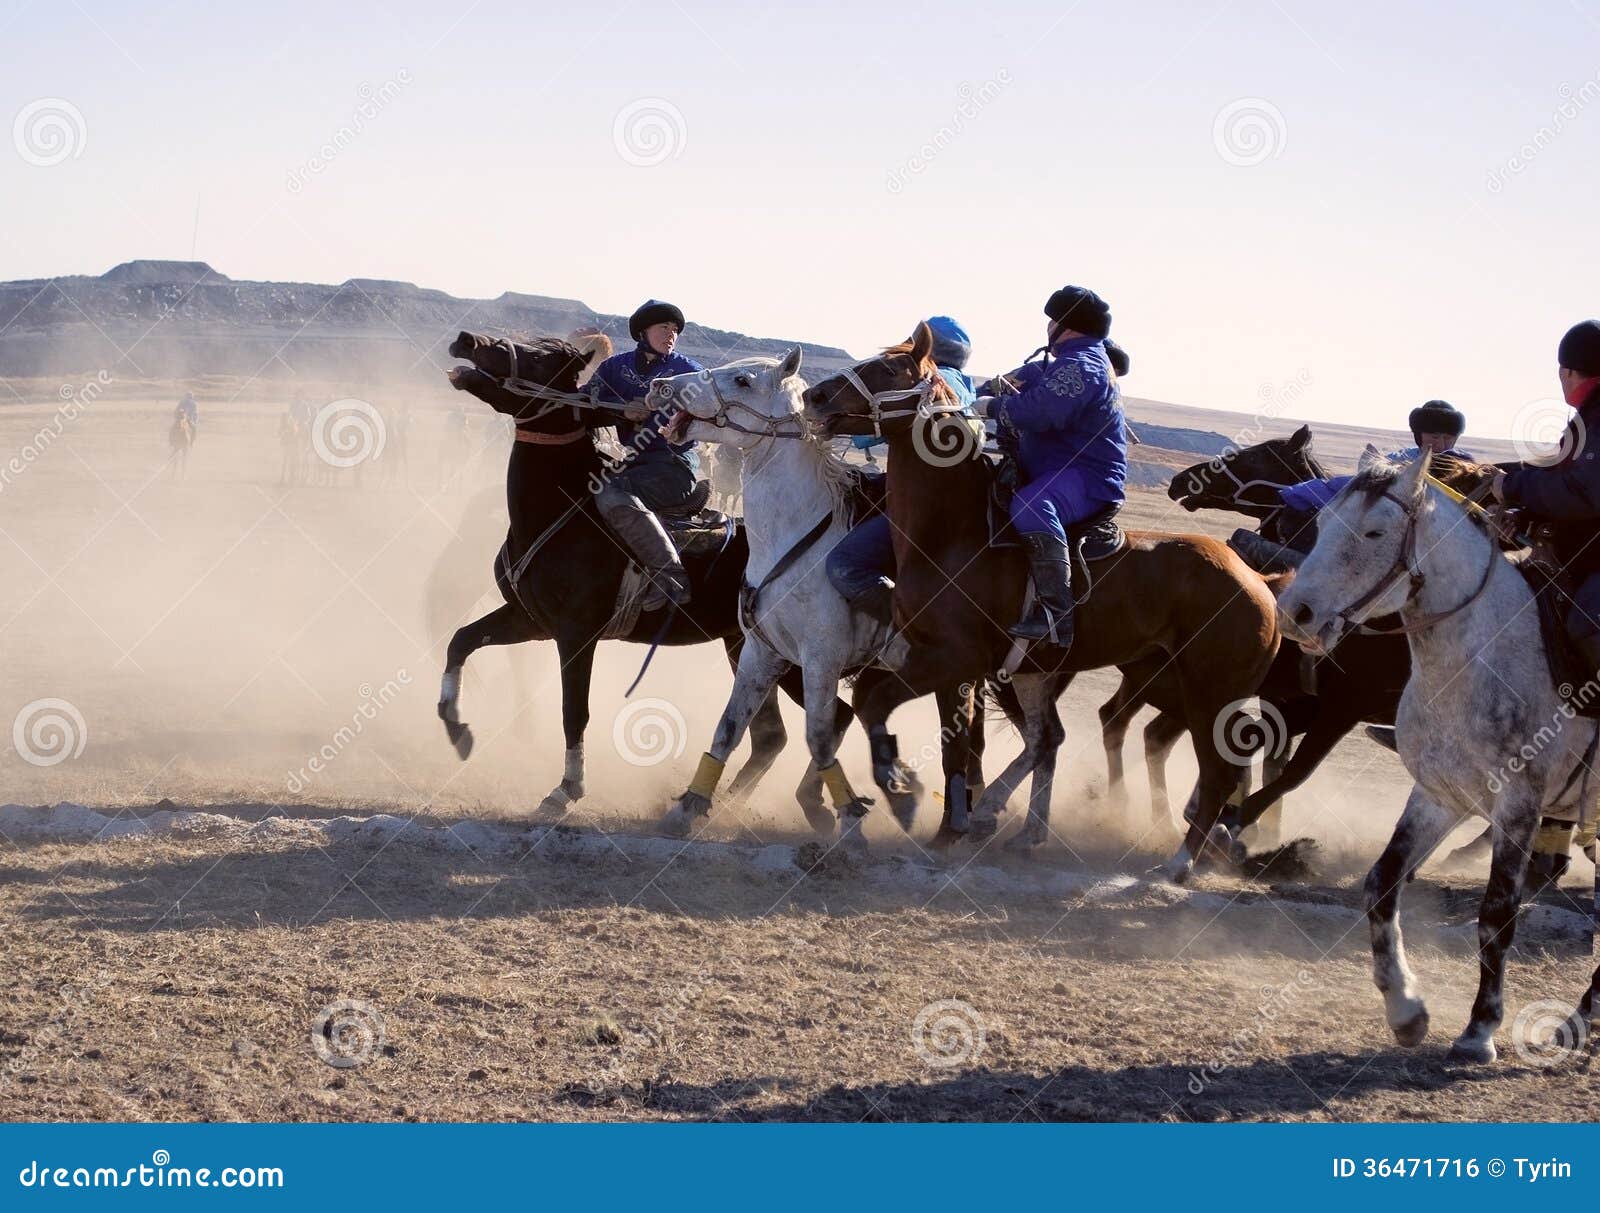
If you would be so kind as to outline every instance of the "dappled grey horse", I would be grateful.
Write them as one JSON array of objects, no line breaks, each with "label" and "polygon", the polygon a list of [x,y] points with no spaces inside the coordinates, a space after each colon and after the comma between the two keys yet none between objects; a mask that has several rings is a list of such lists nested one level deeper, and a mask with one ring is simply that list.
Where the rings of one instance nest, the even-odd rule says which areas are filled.
[{"label": "dappled grey horse", "polygon": [[[1404,952],[1398,920],[1400,890],[1454,826],[1471,815],[1489,819],[1493,838],[1492,867],[1479,918],[1480,984],[1469,1023],[1450,1051],[1458,1059],[1487,1064],[1497,1057],[1493,1037],[1504,1016],[1502,996],[1505,959],[1515,928],[1524,876],[1540,817],[1577,820],[1596,797],[1589,775],[1599,725],[1576,714],[1552,684],[1531,587],[1461,504],[1433,485],[1426,456],[1406,466],[1368,460],[1348,487],[1324,509],[1317,543],[1278,605],[1284,633],[1312,653],[1326,653],[1363,620],[1399,611],[1411,652],[1413,672],[1396,717],[1399,754],[1416,783],[1391,840],[1365,880],[1376,985],[1385,997],[1387,1022],[1400,1044],[1415,1047],[1428,1033],[1429,1016]],[[1574,1012],[1571,1039],[1583,1039],[1583,1028]]]}]

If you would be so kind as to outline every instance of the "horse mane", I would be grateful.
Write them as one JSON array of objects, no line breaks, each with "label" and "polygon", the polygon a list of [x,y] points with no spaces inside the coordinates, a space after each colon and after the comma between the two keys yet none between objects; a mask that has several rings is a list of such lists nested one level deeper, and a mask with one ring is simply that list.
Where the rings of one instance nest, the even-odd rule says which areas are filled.
[{"label": "horse mane", "polygon": [[[930,352],[918,362],[916,369],[919,380],[929,379],[933,385],[932,396],[950,403],[955,401],[954,391],[939,372],[940,371]],[[912,342],[908,340],[884,348],[881,353],[885,357],[902,354],[911,354],[913,350]]]}]

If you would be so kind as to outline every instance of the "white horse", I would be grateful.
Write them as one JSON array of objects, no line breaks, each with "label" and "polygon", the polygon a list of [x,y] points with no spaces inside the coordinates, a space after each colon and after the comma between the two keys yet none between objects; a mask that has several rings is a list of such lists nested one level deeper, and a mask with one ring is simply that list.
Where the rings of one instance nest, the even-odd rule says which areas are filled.
[{"label": "white horse", "polygon": [[[716,369],[659,379],[652,384],[648,399],[652,407],[677,406],[673,439],[728,443],[742,448],[744,517],[750,552],[746,568],[743,619],[746,633],[732,694],[692,783],[662,819],[662,831],[681,836],[706,814],[726,761],[780,677],[793,665],[803,672],[807,741],[816,769],[830,792],[838,819],[839,847],[857,857],[866,849],[859,827],[869,802],[854,792],[835,757],[843,730],[834,709],[838,685],[847,671],[867,666],[890,638],[887,627],[852,609],[831,583],[824,566],[829,552],[850,529],[850,492],[854,470],[811,431],[801,416],[800,348],[780,360],[750,357]],[[906,777],[911,806],[915,808],[914,781]]]},{"label": "white horse", "polygon": [[[1469,1023],[1451,1049],[1452,1058],[1486,1064],[1497,1057],[1493,1035],[1502,1021],[1505,954],[1512,941],[1524,877],[1540,816],[1577,820],[1597,794],[1588,773],[1599,725],[1577,716],[1552,686],[1532,592],[1527,582],[1458,503],[1429,482],[1427,455],[1406,466],[1368,461],[1349,486],[1321,513],[1318,542],[1278,604],[1283,631],[1311,653],[1326,653],[1366,618],[1399,612],[1408,638],[1413,668],[1396,716],[1399,754],[1416,783],[1389,843],[1367,877],[1365,889],[1376,985],[1385,997],[1387,1023],[1401,1046],[1418,1046],[1427,1033],[1430,1018],[1404,954],[1398,920],[1399,892],[1452,828],[1469,815],[1488,818],[1494,836],[1491,871],[1479,918],[1480,985]],[[1575,1012],[1571,1039],[1583,1038]]]}]

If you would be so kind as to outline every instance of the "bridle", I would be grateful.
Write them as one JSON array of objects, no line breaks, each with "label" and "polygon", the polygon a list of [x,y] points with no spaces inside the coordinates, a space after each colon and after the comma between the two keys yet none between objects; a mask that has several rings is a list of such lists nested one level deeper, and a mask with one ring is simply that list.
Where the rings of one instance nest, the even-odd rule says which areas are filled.
[{"label": "bridle", "polygon": [[[852,387],[863,400],[873,424],[873,436],[883,438],[882,421],[911,416],[930,418],[940,415],[964,413],[965,409],[959,404],[933,404],[940,380],[936,372],[931,372],[908,388],[871,391],[860,378],[857,368],[867,363],[861,363],[847,367],[836,373],[835,378],[841,378]],[[885,410],[882,406],[888,403],[896,403],[908,400],[917,401],[914,407]]]},{"label": "bridle", "polygon": [[[792,413],[782,417],[774,417],[739,400],[731,399],[724,395],[712,370],[702,370],[699,380],[709,386],[717,405],[717,411],[707,418],[688,412],[692,419],[737,432],[762,438],[787,438],[810,439],[813,433],[804,418]],[[741,424],[731,419],[730,414],[737,411],[753,417],[757,423],[754,427]]]},{"label": "bridle", "polygon": [[[1380,494],[1401,508],[1407,520],[1400,552],[1391,566],[1375,586],[1333,616],[1344,624],[1347,631],[1359,628],[1367,634],[1388,635],[1408,634],[1429,629],[1458,613],[1477,600],[1486,590],[1499,558],[1494,539],[1489,536],[1489,557],[1476,588],[1462,601],[1443,611],[1433,612],[1394,627],[1376,627],[1354,618],[1379,599],[1403,578],[1409,577],[1410,585],[1405,602],[1409,604],[1416,600],[1425,582],[1424,576],[1415,564],[1418,525],[1422,501],[1420,497],[1407,502],[1386,489]],[[1444,489],[1430,478],[1429,483]]]}]

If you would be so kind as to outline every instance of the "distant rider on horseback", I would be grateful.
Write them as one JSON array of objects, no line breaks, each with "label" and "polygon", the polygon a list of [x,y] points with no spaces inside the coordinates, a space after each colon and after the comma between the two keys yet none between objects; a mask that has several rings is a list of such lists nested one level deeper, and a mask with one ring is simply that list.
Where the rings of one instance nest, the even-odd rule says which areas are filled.
[{"label": "distant rider on horseback", "polygon": [[186,392],[174,410],[174,420],[186,420],[191,430],[197,432],[198,411],[196,399],[192,392]]},{"label": "distant rider on horseback", "polygon": [[1127,466],[1127,439],[1119,387],[1107,344],[1112,318],[1107,302],[1087,287],[1065,286],[1047,300],[1047,350],[1042,361],[1028,363],[1002,378],[1016,394],[980,397],[977,409],[998,422],[1004,443],[1012,442],[1021,480],[1011,502],[1011,518],[1027,549],[1036,592],[1030,610],[1009,632],[1019,640],[1048,640],[1064,648],[1072,644],[1074,603],[1067,530],[1123,503]]},{"label": "distant rider on horseback", "polygon": [[629,452],[625,463],[596,494],[596,503],[603,518],[650,577],[652,588],[641,609],[654,611],[669,600],[680,605],[689,602],[690,582],[673,544],[654,510],[678,507],[690,497],[697,483],[698,465],[694,442],[669,442],[664,432],[674,411],[665,409],[651,410],[641,405],[653,380],[703,370],[699,363],[673,351],[685,324],[684,314],[675,305],[652,299],[640,306],[629,319],[629,330],[637,348],[612,356],[599,365],[588,386],[596,403],[622,406],[629,420],[618,427],[619,438]]},{"label": "distant rider on horseback", "polygon": [[[1471,455],[1455,446],[1465,431],[1466,421],[1464,414],[1446,401],[1434,398],[1410,411],[1408,423],[1416,445],[1391,451],[1386,457],[1393,462],[1412,462],[1424,451],[1470,461]],[[1286,507],[1299,513],[1315,513],[1328,504],[1353,477],[1343,475],[1305,481],[1282,490],[1280,496]]]},{"label": "distant rider on horseback", "polygon": [[[880,510],[856,526],[830,550],[825,564],[830,581],[852,607],[886,623],[890,621],[895,562],[891,528],[887,514]],[[940,376],[963,407],[969,410],[977,400],[973,381],[963,372],[971,353],[971,340],[962,326],[949,316],[939,315],[926,321],[933,335],[932,355]],[[886,440],[874,435],[860,435],[851,440],[855,448],[864,450]]]},{"label": "distant rider on horseback", "polygon": [[1565,402],[1574,409],[1554,463],[1525,463],[1494,477],[1494,495],[1506,505],[1526,508],[1529,513],[1553,523],[1552,547],[1570,581],[1573,606],[1566,619],[1568,633],[1590,672],[1600,671],[1600,543],[1595,542],[1600,520],[1600,321],[1590,319],[1577,324],[1565,334],[1558,348],[1558,374]]}]

